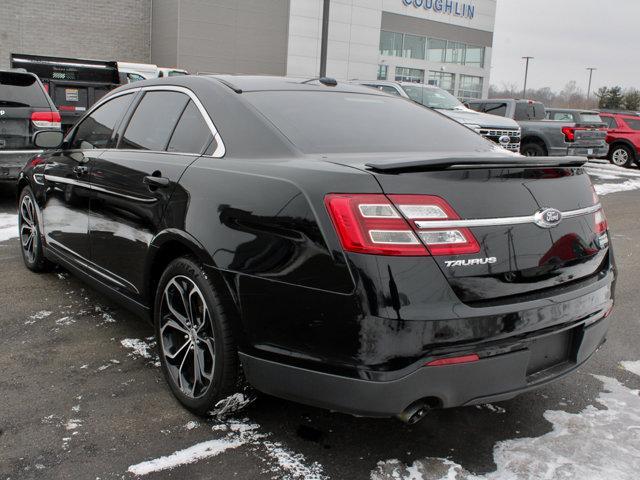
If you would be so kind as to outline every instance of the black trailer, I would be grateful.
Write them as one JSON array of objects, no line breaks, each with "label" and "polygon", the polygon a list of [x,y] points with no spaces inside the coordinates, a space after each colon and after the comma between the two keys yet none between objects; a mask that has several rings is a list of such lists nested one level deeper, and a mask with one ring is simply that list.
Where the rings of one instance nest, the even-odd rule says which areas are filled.
[{"label": "black trailer", "polygon": [[62,119],[62,126],[65,131],[73,125],[84,113],[88,108],[114,88],[120,85],[120,79],[116,61],[101,61],[13,53],[11,57],[11,67],[23,69],[38,76],[58,109]]}]

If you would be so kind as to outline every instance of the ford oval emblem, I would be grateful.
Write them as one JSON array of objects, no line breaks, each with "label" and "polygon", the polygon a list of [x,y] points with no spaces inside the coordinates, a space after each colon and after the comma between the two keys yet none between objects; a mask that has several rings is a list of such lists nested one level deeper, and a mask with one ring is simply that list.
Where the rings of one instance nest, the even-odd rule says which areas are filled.
[{"label": "ford oval emblem", "polygon": [[551,228],[555,227],[561,223],[562,219],[562,214],[559,210],[551,208],[547,208],[537,212],[535,215],[535,222],[539,227],[544,228]]},{"label": "ford oval emblem", "polygon": [[508,136],[504,135],[499,138],[499,143],[502,145],[507,145],[511,142],[511,138]]}]

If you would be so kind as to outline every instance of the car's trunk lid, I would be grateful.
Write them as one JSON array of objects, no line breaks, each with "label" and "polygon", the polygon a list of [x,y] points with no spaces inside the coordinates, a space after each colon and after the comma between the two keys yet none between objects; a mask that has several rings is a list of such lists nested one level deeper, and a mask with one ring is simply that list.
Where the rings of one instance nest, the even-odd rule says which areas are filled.
[{"label": "car's trunk lid", "polygon": [[[456,294],[468,304],[530,294],[589,277],[598,271],[606,259],[607,246],[596,229],[593,190],[588,176],[581,166],[585,159],[568,157],[556,159],[495,156],[468,156],[424,157],[412,156],[392,160],[380,158],[367,161],[356,158],[327,160],[368,171],[375,176],[385,194],[421,194],[438,196],[446,200],[463,220],[483,220],[486,225],[469,227],[480,246],[479,254],[434,257]],[[514,220],[532,216],[548,207],[566,214],[584,209],[587,213],[564,219],[554,228],[544,228],[530,221]]]}]

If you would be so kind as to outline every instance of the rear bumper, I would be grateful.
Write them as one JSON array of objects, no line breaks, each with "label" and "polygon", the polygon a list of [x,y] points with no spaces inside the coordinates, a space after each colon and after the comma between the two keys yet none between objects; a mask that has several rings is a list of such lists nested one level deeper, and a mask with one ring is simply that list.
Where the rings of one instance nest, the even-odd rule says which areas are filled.
[{"label": "rear bumper", "polygon": [[416,401],[428,399],[445,408],[485,403],[510,399],[525,391],[536,388],[570,373],[586,361],[605,340],[610,320],[603,318],[594,323],[578,325],[564,331],[555,331],[547,336],[570,334],[571,342],[566,359],[542,370],[531,372],[533,362],[539,362],[541,352],[534,353],[536,347],[526,348],[508,353],[486,357],[472,363],[434,367],[419,367],[411,373],[398,379],[390,381],[373,381],[346,377],[292,366],[240,353],[241,359],[247,380],[256,388],[265,393],[306,404],[361,416],[384,417],[398,415]]},{"label": "rear bumper", "polygon": [[580,156],[592,158],[604,157],[607,156],[609,149],[608,145],[600,145],[596,146],[576,146],[554,147],[550,148],[548,152],[550,156]]}]

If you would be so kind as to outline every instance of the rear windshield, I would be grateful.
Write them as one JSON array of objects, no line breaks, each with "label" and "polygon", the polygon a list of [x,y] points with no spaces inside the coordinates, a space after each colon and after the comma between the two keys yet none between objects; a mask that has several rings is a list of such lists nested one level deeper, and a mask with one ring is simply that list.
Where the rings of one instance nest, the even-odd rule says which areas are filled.
[{"label": "rear windshield", "polygon": [[491,144],[469,129],[438,113],[405,99],[388,96],[338,92],[282,91],[248,92],[243,96],[269,120],[295,145],[305,153],[363,153],[386,152],[444,152],[489,151],[493,148]]},{"label": "rear windshield", "polygon": [[0,106],[11,107],[27,107],[46,108],[50,107],[43,90],[37,81],[36,77],[31,75],[13,72],[0,72]]},{"label": "rear windshield", "polygon": [[579,116],[581,116],[581,121],[584,123],[604,123],[602,119],[599,114],[589,113],[583,113]]}]

